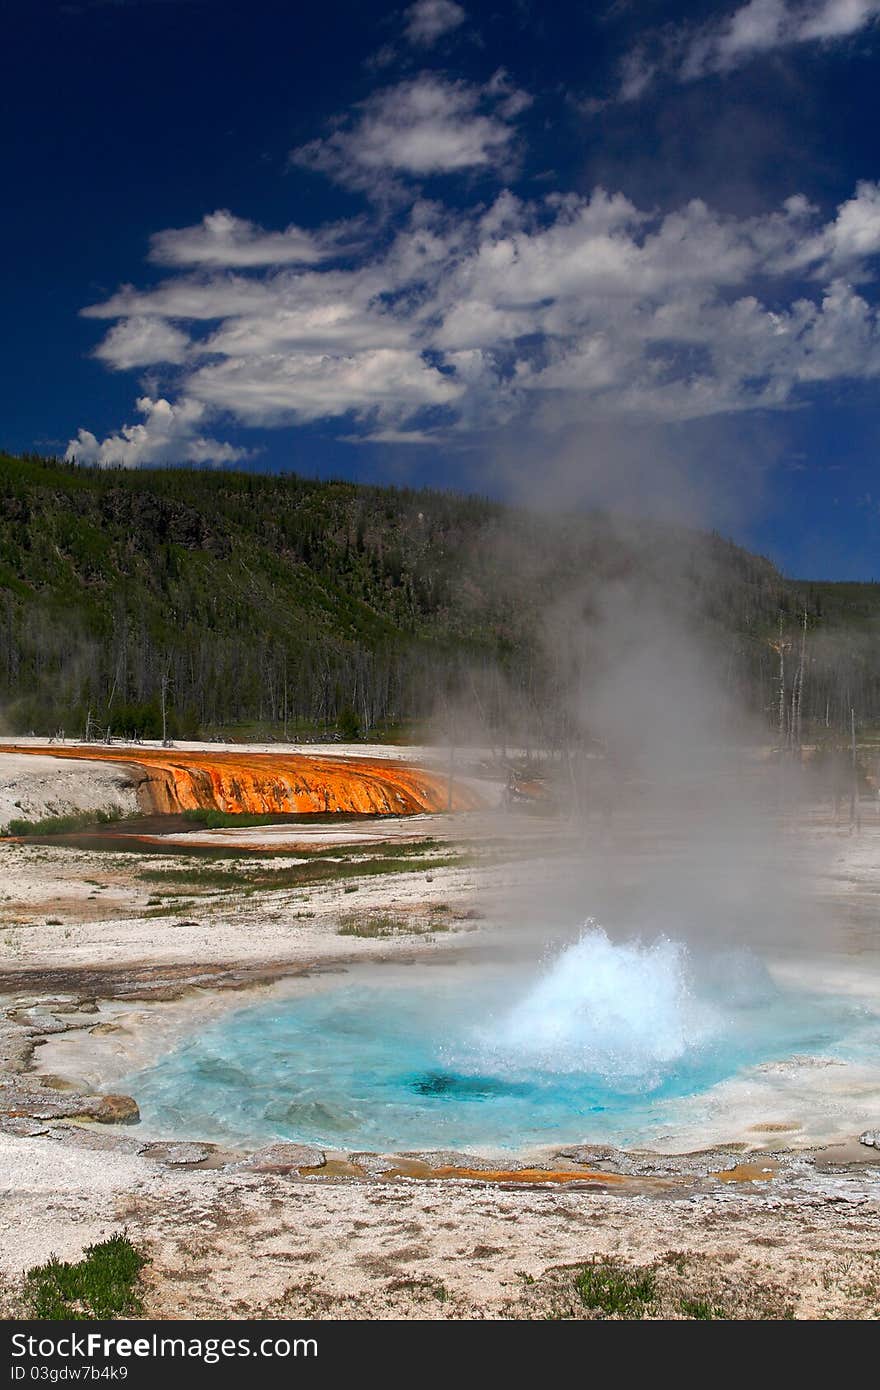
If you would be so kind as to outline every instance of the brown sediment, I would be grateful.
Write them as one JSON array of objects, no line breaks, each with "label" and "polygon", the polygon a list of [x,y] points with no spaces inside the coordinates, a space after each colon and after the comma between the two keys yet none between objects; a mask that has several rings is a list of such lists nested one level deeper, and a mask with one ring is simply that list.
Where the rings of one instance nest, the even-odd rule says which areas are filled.
[{"label": "brown sediment", "polygon": [[298,1170],[298,1177],[314,1177],[323,1179],[336,1178],[354,1178],[363,1179],[367,1176],[366,1171],[362,1166],[354,1162],[343,1159],[334,1159],[330,1158],[321,1167],[304,1167]]},{"label": "brown sediment", "polygon": [[134,770],[144,810],[161,814],[177,814],[189,810],[216,810],[234,814],[261,813],[300,814],[305,813],[408,814],[479,809],[483,803],[472,789],[453,782],[451,792],[446,776],[402,763],[372,758],[236,751],[213,752],[83,745],[65,747],[56,745],[36,746],[0,745],[0,753],[31,754],[74,760],[113,762]]},{"label": "brown sediment", "polygon": [[349,964],[347,956],[331,964],[316,962],[265,961],[248,964],[207,962],[194,966],[188,963],[126,964],[119,966],[86,966],[38,967],[0,971],[0,995],[28,994],[48,996],[71,993],[103,999],[173,1001],[203,989],[239,990],[272,983],[282,978],[306,976],[319,973],[333,973]]},{"label": "brown sediment", "polygon": [[768,1182],[773,1180],[777,1168],[776,1164],[761,1164],[745,1162],[727,1170],[717,1172],[711,1175],[724,1183]]},{"label": "brown sediment", "polygon": [[562,1184],[582,1181],[623,1184],[628,1181],[625,1175],[594,1170],[556,1170],[539,1168],[491,1169],[421,1164],[390,1168],[382,1173],[382,1178],[407,1176],[425,1178],[444,1178],[463,1179],[495,1183],[517,1183],[528,1184],[543,1183]]}]

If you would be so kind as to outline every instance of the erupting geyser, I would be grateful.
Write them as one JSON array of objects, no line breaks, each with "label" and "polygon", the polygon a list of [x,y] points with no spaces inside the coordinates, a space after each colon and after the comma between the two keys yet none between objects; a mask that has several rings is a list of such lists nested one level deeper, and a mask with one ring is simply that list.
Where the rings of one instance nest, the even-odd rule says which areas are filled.
[{"label": "erupting geyser", "polygon": [[145,1121],[160,1133],[249,1144],[287,1138],[338,1149],[407,1150],[434,1148],[513,1149],[579,1141],[643,1145],[700,1121],[711,1088],[771,1060],[784,1068],[800,1053],[853,1057],[877,1048],[877,1019],[842,1001],[786,993],[775,988],[759,964],[727,957],[692,959],[686,947],[665,938],[617,943],[590,921],[579,937],[530,977],[514,964],[433,966],[425,973],[386,965],[380,974],[353,969],[344,982],[316,981],[279,991],[272,1000],[240,1010],[193,1037],[150,1069],[125,1078],[121,1085],[137,1097]]},{"label": "erupting geyser", "polygon": [[662,936],[649,944],[638,941],[616,944],[590,919],[579,939],[549,961],[537,984],[491,1027],[481,1028],[469,1064],[467,1050],[457,1060],[461,1070],[475,1064],[508,1077],[594,1075],[608,1084],[644,1090],[660,1084],[673,1065],[709,1041],[724,1027],[718,1008],[695,995],[686,947]]}]

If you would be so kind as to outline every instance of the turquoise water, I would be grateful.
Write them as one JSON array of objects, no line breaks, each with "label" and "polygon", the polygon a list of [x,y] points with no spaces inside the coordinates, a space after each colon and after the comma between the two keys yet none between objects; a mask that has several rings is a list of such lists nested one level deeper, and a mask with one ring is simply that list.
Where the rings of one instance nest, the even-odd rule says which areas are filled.
[{"label": "turquoise water", "polygon": [[671,941],[612,943],[601,929],[589,927],[577,942],[532,970],[459,967],[391,972],[387,984],[381,966],[309,992],[233,1011],[123,1083],[137,1099],[145,1122],[165,1133],[245,1144],[287,1138],[339,1149],[391,1150],[451,1147],[509,1149],[586,1139],[624,1145],[643,1143],[662,1128],[676,1100],[703,1095],[710,1087],[754,1064],[796,1055],[856,1055],[866,1026],[876,1042],[876,1021],[850,1003],[779,991],[755,957],[731,953],[694,962],[684,947]]}]

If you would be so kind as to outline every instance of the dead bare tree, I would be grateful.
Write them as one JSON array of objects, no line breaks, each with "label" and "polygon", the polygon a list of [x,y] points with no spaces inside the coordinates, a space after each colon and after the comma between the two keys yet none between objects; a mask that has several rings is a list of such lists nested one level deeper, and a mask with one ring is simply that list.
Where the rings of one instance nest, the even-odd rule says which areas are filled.
[{"label": "dead bare tree", "polygon": [[778,712],[778,735],[780,754],[787,743],[786,730],[786,688],[785,653],[791,648],[791,641],[783,636],[783,619],[780,613],[778,638],[769,642],[770,648],[777,653],[779,659],[778,690],[777,704]]},{"label": "dead bare tree", "polygon": [[854,707],[850,709],[851,753],[851,779],[850,814],[850,834],[854,828],[857,832],[861,832],[861,818],[859,801],[858,770],[856,746],[855,719]]},{"label": "dead bare tree", "polygon": [[806,642],[808,615],[805,607],[803,614],[799,658],[799,662],[792,687],[791,702],[791,713],[790,717],[792,746],[800,753],[802,746],[802,698],[805,670],[806,648]]},{"label": "dead bare tree", "polygon": [[171,747],[173,742],[168,738],[167,726],[167,695],[171,677],[170,664],[170,658],[167,658],[162,671],[160,688],[161,692],[162,743],[162,747]]}]

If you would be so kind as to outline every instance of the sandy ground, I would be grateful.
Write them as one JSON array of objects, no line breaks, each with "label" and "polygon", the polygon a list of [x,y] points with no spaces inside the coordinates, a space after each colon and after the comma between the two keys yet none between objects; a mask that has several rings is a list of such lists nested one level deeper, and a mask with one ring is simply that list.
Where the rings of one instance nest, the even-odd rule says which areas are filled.
[{"label": "sandy ground", "polygon": [[[877,1076],[852,1077],[842,1106],[838,1076],[805,1064],[784,1077],[752,1078],[750,1094],[719,1096],[719,1114],[688,1146],[696,1150],[731,1139],[731,1114],[740,1105],[740,1148],[665,1163],[648,1155],[573,1184],[403,1177],[376,1161],[353,1172],[331,1162],[323,1176],[255,1172],[242,1166],[242,1155],[215,1153],[188,1167],[156,1156],[140,1126],[20,1121],[18,1133],[0,1131],[0,1218],[8,1236],[0,1245],[0,1302],[15,1313],[21,1271],[53,1254],[76,1259],[88,1244],[124,1227],[150,1254],[145,1312],[156,1317],[583,1317],[569,1269],[605,1255],[632,1269],[653,1266],[665,1290],[662,1316],[681,1316],[689,1300],[708,1300],[738,1317],[877,1317],[880,1313],[880,1151],[857,1144],[857,1134],[880,1117]],[[536,875],[564,897],[567,874],[578,889],[572,854],[550,855],[559,828],[511,821],[505,845],[497,822],[421,816],[386,822],[389,841],[436,840],[417,870],[274,891],[160,889],[148,874],[181,866],[180,858],[35,844],[0,844],[0,982],[8,1009],[32,1024],[45,1014],[32,1064],[80,1083],[107,1082],[187,1027],[249,997],[216,986],[275,988],[266,981],[301,967],[339,967],[359,962],[479,956],[533,899]],[[880,1000],[880,824],[869,818],[857,837],[821,818],[788,827],[780,873],[808,880],[816,911],[838,914],[834,949],[804,958],[794,946],[777,952],[773,970],[802,980],[805,969],[830,987]],[[258,831],[290,856],[239,861],[250,868],[292,866],[314,846],[357,855],[360,827],[329,826],[296,833],[300,852],[278,832]],[[26,779],[53,773],[6,754],[0,776],[19,802],[33,794]],[[399,926],[386,937],[339,935],[340,923],[354,914],[363,921],[391,913]],[[462,866],[433,866],[461,830],[476,852]],[[63,1009],[82,1001],[97,1012],[69,1015]],[[87,781],[92,770],[77,762],[75,772]],[[803,1128],[808,1106],[817,1129]],[[441,908],[444,930],[430,930]]]},{"label": "sandy ground", "polygon": [[876,1317],[880,1292],[880,1184],[876,1179],[815,1175],[804,1185],[795,1172],[783,1189],[755,1183],[696,1194],[618,1195],[610,1191],[486,1186],[471,1182],[393,1180],[325,1182],[215,1170],[174,1173],[136,1156],[72,1150],[46,1139],[16,1140],[0,1136],[4,1216],[15,1237],[2,1251],[9,1298],[18,1269],[51,1253],[77,1258],[83,1246],[124,1227],[151,1255],[145,1312],[155,1317],[541,1317],[571,1309],[560,1266],[578,1266],[599,1256],[610,1256],[630,1267],[662,1262],[678,1266],[683,1297],[726,1302],[741,1316]]},{"label": "sandy ground", "polygon": [[[0,896],[0,966],[16,971],[166,964],[223,965],[268,962],[293,965],[376,954],[376,941],[337,935],[341,916],[387,912],[409,915],[417,927],[437,903],[469,907],[476,896],[514,888],[518,878],[525,885],[528,873],[507,864],[483,868],[432,868],[429,854],[418,871],[356,880],[356,885],[338,882],[266,894],[260,904],[236,889],[218,891],[196,898],[187,896],[186,887],[163,892],[164,905],[158,903],[154,881],[138,882],[137,873],[173,872],[180,861],[152,855],[146,863],[127,854],[98,855],[84,851],[7,844],[2,847],[6,889]],[[247,867],[281,870],[303,861],[286,857],[269,861],[248,859]],[[469,920],[444,932],[443,948],[456,944],[455,938],[474,929]],[[412,949],[411,936],[381,941],[382,953]]]}]

